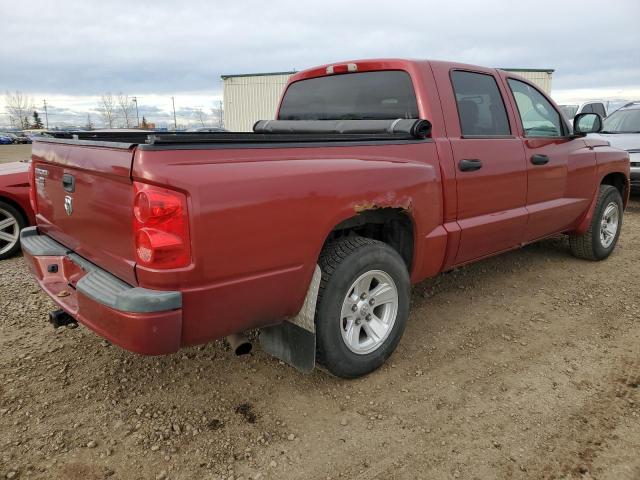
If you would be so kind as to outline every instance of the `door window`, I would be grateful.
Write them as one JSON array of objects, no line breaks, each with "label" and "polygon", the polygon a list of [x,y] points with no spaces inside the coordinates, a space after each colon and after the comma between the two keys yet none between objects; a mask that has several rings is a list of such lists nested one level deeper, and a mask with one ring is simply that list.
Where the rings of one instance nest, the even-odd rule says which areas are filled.
[{"label": "door window", "polygon": [[453,71],[451,75],[453,89],[455,94],[462,136],[507,136],[511,134],[510,128],[505,106],[494,77],[490,75],[464,71]]},{"label": "door window", "polygon": [[595,113],[599,114],[602,118],[606,117],[606,110],[603,104],[601,103],[593,103],[592,106],[593,113]]},{"label": "door window", "polygon": [[508,83],[515,99],[524,130],[525,136],[534,137],[559,137],[563,136],[563,130],[561,116],[548,100],[539,92],[531,86],[523,82],[509,78]]}]

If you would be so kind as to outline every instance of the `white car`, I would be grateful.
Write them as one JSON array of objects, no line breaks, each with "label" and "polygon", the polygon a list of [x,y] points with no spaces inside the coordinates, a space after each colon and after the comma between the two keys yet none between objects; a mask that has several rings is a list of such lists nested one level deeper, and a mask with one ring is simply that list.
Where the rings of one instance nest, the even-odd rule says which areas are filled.
[{"label": "white car", "polygon": [[631,176],[631,186],[633,190],[640,191],[640,101],[629,103],[615,111],[609,116],[603,120],[603,127],[601,133],[589,135],[609,141],[612,146],[628,151],[630,156]]},{"label": "white car", "polygon": [[561,112],[570,123],[577,114],[582,113],[597,113],[604,119],[607,115],[607,110],[603,101],[597,100],[590,101],[577,104],[568,104],[558,105]]}]

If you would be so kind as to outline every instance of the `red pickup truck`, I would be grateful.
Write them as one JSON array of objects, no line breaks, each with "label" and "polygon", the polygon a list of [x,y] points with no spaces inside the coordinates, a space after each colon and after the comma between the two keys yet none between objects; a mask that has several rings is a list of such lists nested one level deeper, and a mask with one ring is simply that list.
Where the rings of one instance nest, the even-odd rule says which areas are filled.
[{"label": "red pickup truck", "polygon": [[28,162],[23,161],[0,164],[0,261],[8,258],[17,253],[20,247],[19,236],[21,229],[29,225],[33,225],[35,221],[34,215],[30,205],[29,196],[29,182],[28,178],[29,166]]},{"label": "red pickup truck", "polygon": [[579,115],[570,127],[551,100],[533,84],[506,71],[446,62],[385,59],[357,61],[323,66],[294,74],[284,91],[276,120],[257,122],[252,133],[86,133],[67,138],[39,139],[33,143],[32,197],[38,225],[22,232],[24,254],[40,286],[72,317],[123,348],[144,354],[162,354],[260,327],[263,348],[304,371],[312,369],[316,360],[334,375],[353,378],[375,370],[393,352],[405,328],[410,306],[410,285],[447,270],[557,234],[568,234],[573,254],[592,261],[606,258],[616,245],[629,192],[629,161],[627,153],[584,135],[602,128],[598,114]]}]

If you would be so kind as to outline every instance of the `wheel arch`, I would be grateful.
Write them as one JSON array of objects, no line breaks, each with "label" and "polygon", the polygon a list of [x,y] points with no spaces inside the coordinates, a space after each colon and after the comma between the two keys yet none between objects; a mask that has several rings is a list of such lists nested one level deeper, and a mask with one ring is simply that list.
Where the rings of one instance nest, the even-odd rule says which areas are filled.
[{"label": "wheel arch", "polygon": [[620,172],[612,172],[605,175],[601,180],[600,185],[610,185],[615,187],[619,192],[623,200],[623,205],[626,209],[630,190],[630,186],[629,179],[624,173]]},{"label": "wheel arch", "polygon": [[331,241],[345,236],[358,235],[363,237],[381,241],[392,247],[402,258],[409,272],[411,271],[414,259],[415,249],[415,221],[409,209],[397,206],[389,207],[372,207],[360,210],[354,215],[345,219],[334,225],[326,236],[322,245],[322,250]]},{"label": "wheel arch", "polygon": [[624,173],[617,171],[613,171],[605,174],[597,185],[595,192],[590,205],[586,213],[576,228],[569,233],[576,235],[584,234],[588,229],[594,214],[599,193],[599,187],[603,185],[610,185],[615,187],[621,194],[623,202],[623,208],[626,208],[628,202],[630,190],[630,185],[629,178]]}]

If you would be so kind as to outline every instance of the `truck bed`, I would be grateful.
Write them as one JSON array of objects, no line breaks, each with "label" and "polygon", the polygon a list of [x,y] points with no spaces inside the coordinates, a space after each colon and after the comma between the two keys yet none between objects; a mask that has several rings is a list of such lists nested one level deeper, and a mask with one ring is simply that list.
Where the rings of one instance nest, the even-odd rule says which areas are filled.
[{"label": "truck bed", "polygon": [[[410,204],[418,214],[442,210],[435,143],[428,137],[430,123],[418,120],[376,122],[354,121],[315,124],[302,121],[300,131],[291,132],[290,122],[269,122],[267,133],[221,133],[91,132],[58,135],[33,142],[33,162],[39,234],[48,236],[72,252],[130,286],[162,291],[179,291],[183,294],[181,344],[196,344],[237,331],[272,324],[297,313],[314,270],[316,257],[330,228],[367,206],[409,208],[409,198],[422,192],[426,204]],[[151,185],[184,196],[188,213],[191,261],[178,267],[159,269],[142,265],[136,255],[134,223],[134,202],[139,186]],[[420,242],[442,221],[437,215],[415,230]],[[249,302],[238,297],[240,283],[257,292],[261,301]],[[245,304],[244,310],[233,309],[231,305]],[[64,178],[74,178],[74,189]],[[387,131],[393,125],[405,129]]]},{"label": "truck bed", "polygon": [[308,121],[260,121],[256,123],[254,132],[245,133],[235,132],[185,132],[167,133],[142,131],[138,132],[132,131],[120,132],[116,131],[100,132],[58,133],[43,141],[71,144],[127,149],[140,145],[185,145],[192,144],[201,146],[205,144],[217,145],[222,144],[251,144],[346,142],[381,142],[414,140],[427,138],[430,133],[431,124],[426,120],[406,119],[398,119],[393,121],[385,120]]}]

